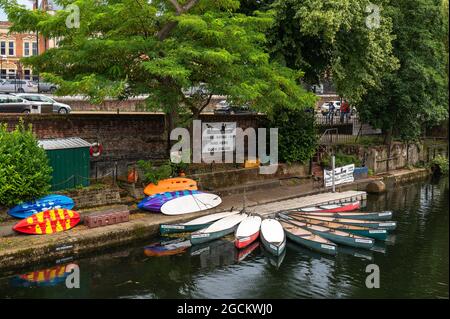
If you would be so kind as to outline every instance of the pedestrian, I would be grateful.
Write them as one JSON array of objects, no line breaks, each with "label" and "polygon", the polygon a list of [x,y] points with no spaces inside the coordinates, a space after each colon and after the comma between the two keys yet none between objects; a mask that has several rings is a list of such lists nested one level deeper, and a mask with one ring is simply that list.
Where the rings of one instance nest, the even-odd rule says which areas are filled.
[{"label": "pedestrian", "polygon": [[329,107],[328,114],[330,121],[331,125],[333,122],[333,120],[335,111],[335,107],[333,102],[329,102]]}]

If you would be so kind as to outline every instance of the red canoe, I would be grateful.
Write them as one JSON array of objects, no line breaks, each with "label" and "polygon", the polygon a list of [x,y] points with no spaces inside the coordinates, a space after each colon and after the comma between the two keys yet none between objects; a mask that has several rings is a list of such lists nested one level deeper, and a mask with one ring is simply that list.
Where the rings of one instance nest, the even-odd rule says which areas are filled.
[{"label": "red canoe", "polygon": [[24,233],[29,234],[51,234],[64,231],[72,228],[77,225],[80,221],[80,215],[76,212],[71,210],[65,209],[53,209],[42,212],[33,215],[27,218],[22,220],[13,227],[13,230]]},{"label": "red canoe", "polygon": [[343,204],[321,205],[320,206],[308,207],[302,208],[297,211],[299,211],[303,213],[329,213],[344,212],[348,212],[352,211],[357,210],[360,208],[360,203],[361,202],[357,201],[355,202]]},{"label": "red canoe", "polygon": [[249,245],[256,240],[259,236],[260,228],[262,219],[258,216],[249,216],[242,221],[239,225],[236,231],[235,236],[235,246],[239,249],[243,248]]}]

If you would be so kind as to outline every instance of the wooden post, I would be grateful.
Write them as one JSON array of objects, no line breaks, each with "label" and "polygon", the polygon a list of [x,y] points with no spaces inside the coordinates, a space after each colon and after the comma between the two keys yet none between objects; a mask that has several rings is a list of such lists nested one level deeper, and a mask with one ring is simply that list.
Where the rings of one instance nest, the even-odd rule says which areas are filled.
[{"label": "wooden post", "polygon": [[335,157],[333,154],[332,159],[332,191],[334,194],[335,190]]}]

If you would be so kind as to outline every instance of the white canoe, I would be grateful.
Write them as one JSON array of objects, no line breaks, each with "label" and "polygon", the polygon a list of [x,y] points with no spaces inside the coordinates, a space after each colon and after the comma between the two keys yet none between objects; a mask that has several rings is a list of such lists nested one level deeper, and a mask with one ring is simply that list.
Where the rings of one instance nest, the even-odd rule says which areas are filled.
[{"label": "white canoe", "polygon": [[284,230],[280,222],[274,219],[269,218],[263,220],[261,224],[261,239],[264,246],[272,253],[278,256],[281,255],[285,248],[286,244],[286,238]]},{"label": "white canoe", "polygon": [[239,213],[239,211],[231,211],[229,212],[223,212],[204,216],[194,219],[188,222],[183,223],[183,225],[190,226],[197,225],[201,225],[210,223],[229,216],[234,215]]},{"label": "white canoe", "polygon": [[258,216],[249,216],[240,223],[236,231],[235,236],[235,244],[237,248],[242,248],[247,246],[257,239],[259,235],[262,219]]},{"label": "white canoe", "polygon": [[202,193],[198,194],[195,194],[179,197],[169,201],[162,205],[161,210],[162,213],[168,215],[175,215],[186,214],[196,212],[213,208],[221,204],[222,200],[218,195],[206,193]]},{"label": "white canoe", "polygon": [[209,226],[205,228],[191,234],[191,244],[197,244],[220,238],[234,232],[239,223],[241,223],[248,215],[244,213],[240,213],[242,214],[237,214],[226,217],[215,222]]}]

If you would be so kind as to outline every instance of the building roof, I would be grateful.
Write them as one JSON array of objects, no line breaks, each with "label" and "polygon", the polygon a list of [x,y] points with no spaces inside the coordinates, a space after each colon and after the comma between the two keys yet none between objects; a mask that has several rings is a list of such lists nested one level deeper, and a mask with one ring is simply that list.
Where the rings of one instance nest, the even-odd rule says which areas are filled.
[{"label": "building roof", "polygon": [[78,148],[91,147],[91,143],[88,142],[80,138],[74,137],[72,138],[65,138],[51,139],[39,140],[38,142],[39,146],[43,147],[45,151],[46,150],[50,150],[71,149]]}]

